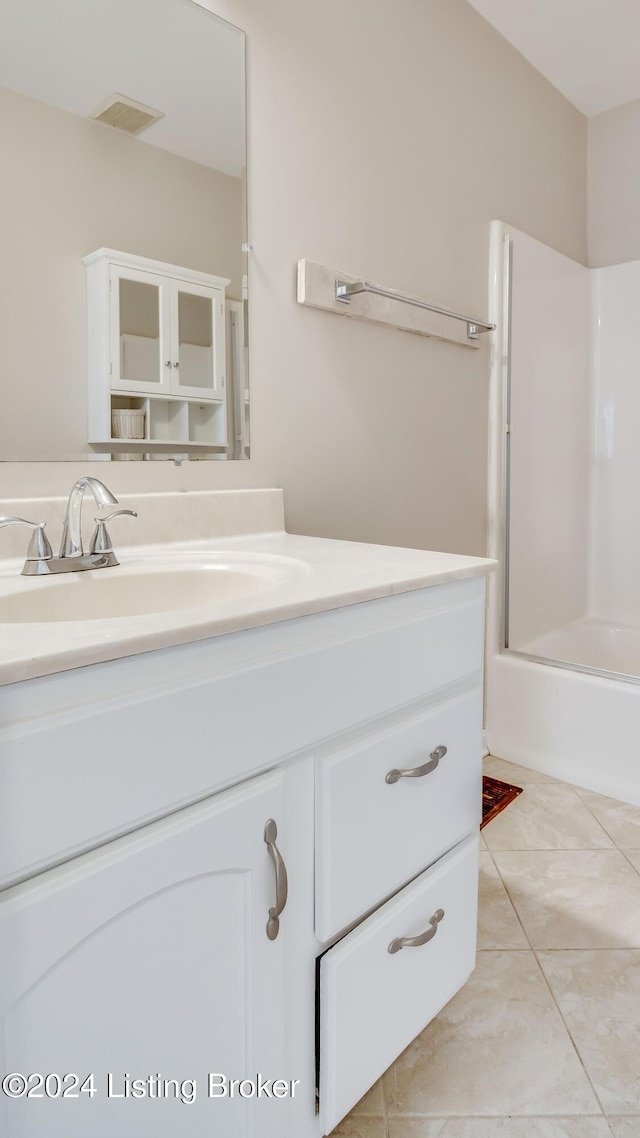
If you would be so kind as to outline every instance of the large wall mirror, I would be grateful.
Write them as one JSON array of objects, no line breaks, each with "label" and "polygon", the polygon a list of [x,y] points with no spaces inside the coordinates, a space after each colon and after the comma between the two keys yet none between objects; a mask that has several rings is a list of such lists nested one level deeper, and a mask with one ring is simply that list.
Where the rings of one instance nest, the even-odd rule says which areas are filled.
[{"label": "large wall mirror", "polygon": [[[0,320],[2,351],[0,411],[0,461],[171,459],[172,452],[219,460],[249,457],[246,213],[245,34],[191,0],[2,0],[0,15]],[[106,435],[113,431],[111,411],[119,411],[127,439],[127,411],[137,411],[146,434],[132,446],[102,446],[88,426],[95,387],[112,382]],[[98,304],[100,268],[90,257],[103,249],[112,252],[102,259],[104,288],[118,286],[118,304],[94,319],[115,319],[119,327],[93,337],[88,329],[91,303]],[[144,439],[156,439],[159,445],[145,450]],[[182,439],[198,442],[191,448],[179,444]]]}]

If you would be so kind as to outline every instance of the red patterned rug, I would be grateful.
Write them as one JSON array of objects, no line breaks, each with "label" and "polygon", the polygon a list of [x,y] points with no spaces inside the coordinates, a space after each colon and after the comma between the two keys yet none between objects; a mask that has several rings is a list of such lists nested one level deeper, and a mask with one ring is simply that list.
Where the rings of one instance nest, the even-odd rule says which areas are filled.
[{"label": "red patterned rug", "polygon": [[481,829],[516,798],[522,792],[522,788],[488,776],[483,776],[482,815]]}]

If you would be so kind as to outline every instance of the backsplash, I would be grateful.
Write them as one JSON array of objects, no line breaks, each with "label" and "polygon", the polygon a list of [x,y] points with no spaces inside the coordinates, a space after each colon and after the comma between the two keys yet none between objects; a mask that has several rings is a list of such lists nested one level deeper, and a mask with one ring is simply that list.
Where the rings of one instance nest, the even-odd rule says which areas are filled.
[{"label": "backsplash", "polygon": [[[284,527],[284,502],[282,489],[205,491],[117,494],[119,505],[138,512],[138,519],[115,520],[112,534],[116,548],[148,544],[239,536],[246,533],[264,533],[282,531]],[[47,534],[55,552],[59,541],[67,502],[66,497],[0,499],[0,515],[19,516],[35,521],[47,520]],[[25,557],[29,538],[28,531],[21,527],[4,528],[0,537],[0,558]],[[86,492],[83,510],[83,532],[86,544],[95,525],[94,518],[98,511],[91,494]]]}]

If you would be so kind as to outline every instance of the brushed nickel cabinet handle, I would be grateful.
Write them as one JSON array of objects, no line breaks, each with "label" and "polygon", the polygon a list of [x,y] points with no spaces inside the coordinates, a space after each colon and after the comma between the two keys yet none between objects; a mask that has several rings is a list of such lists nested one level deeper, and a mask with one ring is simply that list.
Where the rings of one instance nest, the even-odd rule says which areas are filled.
[{"label": "brushed nickel cabinet handle", "polygon": [[277,832],[277,825],[273,819],[269,819],[265,825],[264,840],[267,845],[274,866],[276,883],[276,905],[270,908],[266,929],[267,935],[270,940],[276,940],[279,930],[279,919],[287,903],[288,889],[288,881],[285,863],[276,844]]},{"label": "brushed nickel cabinet handle", "polygon": [[422,777],[434,771],[438,767],[440,760],[447,754],[447,746],[441,745],[430,753],[429,761],[419,767],[402,769],[393,769],[388,772],[385,778],[386,783],[390,784],[394,784],[402,778],[415,778]]},{"label": "brushed nickel cabinet handle", "polygon": [[389,954],[395,954],[405,947],[419,947],[424,945],[434,938],[438,930],[439,924],[445,916],[445,911],[442,909],[437,909],[430,919],[430,927],[423,933],[415,937],[409,938],[396,938],[392,940],[388,947]]}]

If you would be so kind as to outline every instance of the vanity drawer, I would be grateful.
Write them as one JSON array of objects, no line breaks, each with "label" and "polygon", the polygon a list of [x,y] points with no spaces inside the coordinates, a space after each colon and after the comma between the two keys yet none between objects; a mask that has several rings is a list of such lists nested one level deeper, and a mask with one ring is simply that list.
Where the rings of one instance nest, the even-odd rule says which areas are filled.
[{"label": "vanity drawer", "polygon": [[[325,942],[415,876],[479,825],[481,806],[482,688],[478,686],[444,703],[438,703],[419,716],[361,742],[318,759],[316,777],[316,934]],[[396,777],[400,768],[423,772],[415,776]]]},{"label": "vanity drawer", "polygon": [[[473,835],[381,908],[325,954],[320,960],[320,1033],[319,1080],[321,1133],[327,1135],[389,1066],[462,986],[474,968],[476,939],[478,836]],[[431,938],[420,946],[405,946],[391,954],[388,947],[399,938],[417,938],[427,930]]]}]

